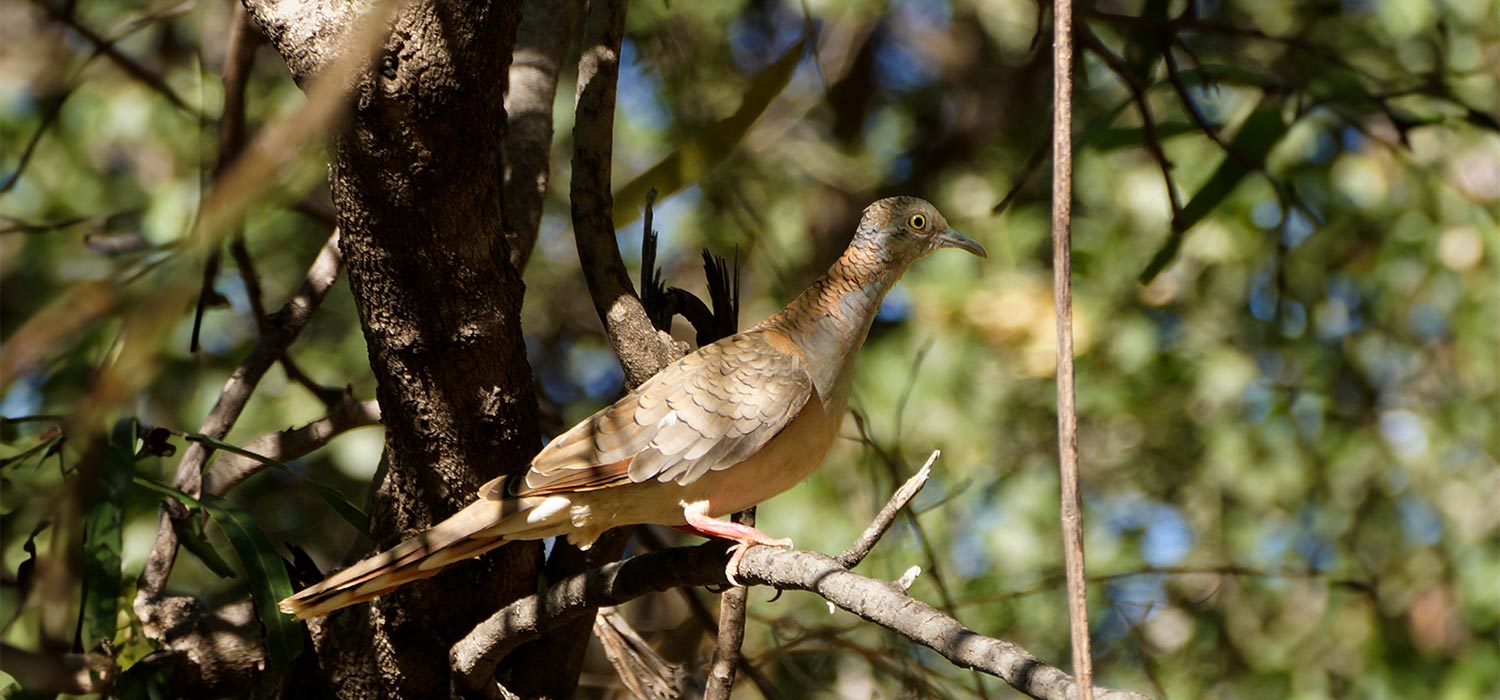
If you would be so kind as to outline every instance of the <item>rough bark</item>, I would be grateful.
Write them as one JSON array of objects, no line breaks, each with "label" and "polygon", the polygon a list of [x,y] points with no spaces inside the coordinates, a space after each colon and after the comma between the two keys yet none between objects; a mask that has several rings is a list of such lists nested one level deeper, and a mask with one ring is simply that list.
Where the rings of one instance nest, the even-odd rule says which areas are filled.
[{"label": "rough bark", "polygon": [[[352,90],[349,123],[336,141],[329,179],[343,234],[342,247],[369,352],[386,433],[386,456],[370,502],[371,536],[382,547],[436,523],[471,501],[481,483],[499,474],[522,472],[537,447],[536,404],[519,324],[523,285],[511,262],[502,229],[499,154],[505,127],[503,100],[519,15],[517,3],[413,1],[399,7],[383,31],[377,52],[344,83]],[[510,546],[436,577],[310,626],[323,671],[340,698],[425,697],[445,693],[450,684],[445,650],[496,606],[534,590],[540,547],[531,543]],[[247,0],[247,7],[302,85],[331,64],[360,14],[342,3]]]}]

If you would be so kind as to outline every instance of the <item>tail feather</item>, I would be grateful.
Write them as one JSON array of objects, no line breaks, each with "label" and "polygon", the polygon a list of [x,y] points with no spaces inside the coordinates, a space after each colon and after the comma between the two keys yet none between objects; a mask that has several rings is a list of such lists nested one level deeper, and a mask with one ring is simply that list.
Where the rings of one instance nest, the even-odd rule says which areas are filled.
[{"label": "tail feather", "polygon": [[407,583],[432,576],[451,564],[480,555],[513,539],[532,539],[537,533],[537,525],[526,515],[536,507],[535,499],[495,500],[481,499],[438,525],[379,554],[358,562],[318,583],[279,602],[279,609],[301,620],[326,615],[336,610],[386,594]]}]

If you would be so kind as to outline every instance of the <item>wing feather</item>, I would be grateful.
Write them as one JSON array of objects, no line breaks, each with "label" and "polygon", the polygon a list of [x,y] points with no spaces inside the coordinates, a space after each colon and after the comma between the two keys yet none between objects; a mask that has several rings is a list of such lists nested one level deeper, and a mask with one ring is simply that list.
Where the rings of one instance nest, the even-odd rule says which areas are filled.
[{"label": "wing feather", "polygon": [[755,452],[790,423],[806,405],[814,385],[799,354],[786,352],[765,335],[771,331],[757,329],[708,345],[674,363],[623,398],[555,439],[537,455],[524,479],[516,480],[515,497],[594,489],[655,479],[688,484],[710,471],[731,467]]}]

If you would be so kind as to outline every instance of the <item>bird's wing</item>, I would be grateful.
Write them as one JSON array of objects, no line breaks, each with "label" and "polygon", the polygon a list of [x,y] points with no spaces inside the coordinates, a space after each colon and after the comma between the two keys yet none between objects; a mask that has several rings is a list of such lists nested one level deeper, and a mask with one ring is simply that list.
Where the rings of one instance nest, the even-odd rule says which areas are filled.
[{"label": "bird's wing", "polygon": [[533,496],[657,480],[689,484],[709,471],[729,468],[757,451],[798,416],[813,392],[813,383],[794,344],[783,337],[772,337],[775,331],[758,329],[736,335],[704,347],[667,367],[628,395],[552,441],[534,460],[529,472],[506,494],[494,492],[504,487],[484,489],[486,498]]}]

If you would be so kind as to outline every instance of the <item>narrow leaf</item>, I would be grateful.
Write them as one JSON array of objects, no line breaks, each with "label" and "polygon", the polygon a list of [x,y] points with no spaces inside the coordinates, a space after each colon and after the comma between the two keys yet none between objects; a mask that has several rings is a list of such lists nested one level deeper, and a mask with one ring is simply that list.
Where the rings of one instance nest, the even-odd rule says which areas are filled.
[{"label": "narrow leaf", "polygon": [[193,510],[187,518],[172,518],[171,522],[180,544],[200,560],[208,569],[221,578],[235,578],[235,571],[210,543],[203,528],[203,520],[200,516],[202,511]]},{"label": "narrow leaf", "polygon": [[1179,216],[1173,221],[1171,234],[1138,278],[1142,284],[1150,283],[1176,257],[1186,232],[1198,223],[1222,203],[1253,170],[1263,170],[1268,153],[1282,138],[1291,126],[1283,120],[1277,101],[1268,95],[1246,120],[1230,142],[1230,147],[1244,159],[1233,157],[1226,153],[1213,174],[1185,205]]},{"label": "narrow leaf", "polygon": [[112,640],[115,636],[121,591],[121,558],[125,502],[132,476],[135,455],[136,427],[134,419],[121,419],[114,425],[106,450],[94,500],[85,515],[84,559],[82,572],[84,629],[90,647],[103,640]]},{"label": "narrow leaf", "polygon": [[299,625],[278,610],[277,602],[293,593],[289,577],[273,544],[250,515],[234,504],[218,496],[207,494],[202,499],[203,506],[227,536],[234,548],[244,570],[257,614],[265,629],[268,666],[273,673],[281,674],[301,652],[303,640]]},{"label": "narrow leaf", "polygon": [[190,517],[183,519],[172,519],[172,525],[180,543],[198,558],[208,568],[222,578],[232,578],[236,575],[233,570],[208,540],[203,530],[200,515],[203,509],[201,503],[191,496],[173,487],[136,475],[132,481],[136,485],[177,500],[192,509]]},{"label": "narrow leaf", "polygon": [[133,484],[179,501],[190,508],[202,508],[201,503],[195,498],[190,495],[171,486],[164,484],[139,476],[135,476],[131,479]]},{"label": "narrow leaf", "polygon": [[[60,441],[60,436],[54,435],[50,437],[45,437],[27,448],[15,450],[11,456],[0,458],[0,469],[21,463],[35,454],[51,448]],[[44,461],[47,455],[43,456]]]},{"label": "narrow leaf", "polygon": [[707,126],[691,137],[670,155],[619,189],[614,196],[613,224],[617,229],[633,222],[640,214],[639,207],[651,189],[655,187],[660,198],[667,197],[701,178],[730,154],[769,105],[785,88],[802,56],[806,39],[799,41],[780,58],[752,80],[739,108],[733,115]]},{"label": "narrow leaf", "polygon": [[269,467],[274,468],[296,477],[311,489],[344,519],[362,534],[368,534],[368,518],[362,510],[347,500],[341,492],[330,486],[300,474],[282,462],[247,450],[207,435],[196,434],[187,436],[187,440],[205,443],[217,449],[232,453],[258,462]]}]

